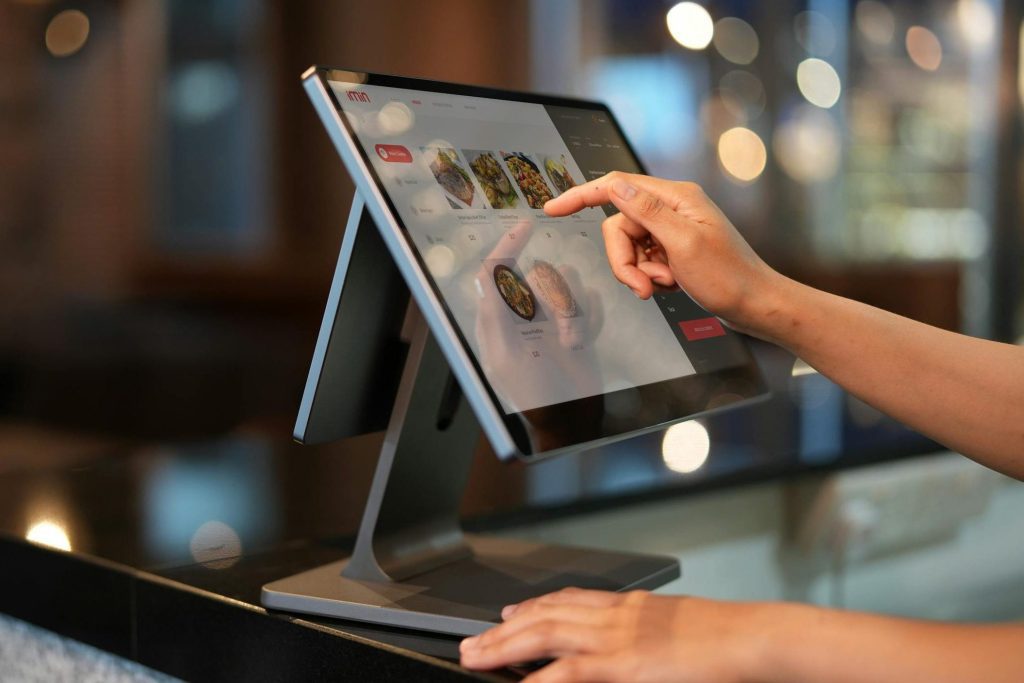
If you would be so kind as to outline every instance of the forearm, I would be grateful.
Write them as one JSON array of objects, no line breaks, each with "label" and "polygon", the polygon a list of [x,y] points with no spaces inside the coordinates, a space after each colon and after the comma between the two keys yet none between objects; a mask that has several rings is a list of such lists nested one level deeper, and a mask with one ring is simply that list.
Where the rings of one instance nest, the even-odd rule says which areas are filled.
[{"label": "forearm", "polygon": [[759,309],[750,317],[758,321],[752,333],[786,347],[822,373],[864,401],[952,449],[965,454],[990,467],[1019,478],[1024,478],[1024,348],[973,338],[939,329],[781,278],[769,294],[758,300]]},{"label": "forearm", "polygon": [[981,681],[988,683],[1017,682],[1024,680],[1024,624],[986,625],[963,625],[911,620],[826,609],[803,605],[780,604],[768,606],[764,614],[774,622],[767,624],[757,657],[753,662],[752,680],[784,683],[881,683],[915,681],[934,683]]}]

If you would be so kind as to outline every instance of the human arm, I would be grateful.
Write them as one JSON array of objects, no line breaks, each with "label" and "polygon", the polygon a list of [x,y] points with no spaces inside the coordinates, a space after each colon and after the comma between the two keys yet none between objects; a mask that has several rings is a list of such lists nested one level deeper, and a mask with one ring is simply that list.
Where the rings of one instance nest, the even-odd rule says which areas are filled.
[{"label": "human arm", "polygon": [[621,212],[605,221],[603,228],[609,260],[616,277],[645,299],[658,287],[682,286],[697,302],[735,328],[785,347],[863,401],[935,440],[990,467],[1024,480],[1024,349],[942,330],[803,285],[772,270],[755,254],[724,215],[697,186],[631,174],[614,173],[573,189],[547,204],[545,208],[551,215],[566,215],[585,207],[613,203]]},{"label": "human arm", "polygon": [[906,681],[998,683],[1023,680],[1024,672],[1024,625],[958,625],[878,616],[786,603],[732,603],[685,597],[659,596],[640,591],[624,594],[568,589],[506,608],[502,625],[461,645],[462,663],[471,668],[492,668],[517,662],[549,658],[559,659],[526,679],[532,683],[562,683],[568,681],[598,681],[728,683],[744,681],[762,683],[902,683]]}]

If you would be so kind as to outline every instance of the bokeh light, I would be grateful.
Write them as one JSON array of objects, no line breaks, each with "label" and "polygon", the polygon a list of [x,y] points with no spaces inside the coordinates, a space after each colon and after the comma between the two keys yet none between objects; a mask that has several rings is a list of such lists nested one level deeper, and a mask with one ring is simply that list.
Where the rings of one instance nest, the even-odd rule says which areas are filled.
[{"label": "bokeh light", "polygon": [[925,71],[936,71],[942,63],[942,46],[936,35],[931,31],[921,26],[911,26],[908,30],[906,36],[906,46],[907,52],[914,64]]},{"label": "bokeh light", "polygon": [[773,149],[775,157],[783,171],[793,179],[808,184],[827,180],[835,176],[839,169],[842,147],[840,130],[830,113],[809,105],[802,105],[788,118],[779,124],[773,135]]},{"label": "bokeh light", "polygon": [[68,57],[78,52],[84,45],[88,38],[90,30],[90,23],[88,18],[83,12],[73,9],[69,9],[60,12],[53,17],[48,24],[45,33],[45,42],[47,49],[54,57]]},{"label": "bokeh light", "polygon": [[666,15],[666,21],[669,32],[675,41],[684,47],[695,50],[701,50],[705,48],[711,43],[714,33],[714,25],[711,17],[705,8],[694,2],[681,2],[672,7]]},{"label": "bokeh light", "polygon": [[70,551],[72,547],[67,531],[63,526],[51,520],[41,520],[31,525],[26,534],[26,539],[34,543],[56,549],[66,551]]},{"label": "bokeh light", "polygon": [[662,457],[665,464],[672,471],[684,474],[691,473],[699,469],[707,460],[710,450],[710,440],[706,428],[700,423],[696,421],[688,421],[671,426],[666,432],[662,441]]},{"label": "bokeh light", "polygon": [[810,58],[801,62],[797,69],[797,84],[800,91],[807,101],[816,106],[827,109],[835,105],[841,95],[841,84],[838,74],[829,63],[817,58]]},{"label": "bokeh light", "polygon": [[208,122],[229,111],[236,102],[241,92],[241,85],[235,71],[228,63],[217,60],[196,60],[178,69],[170,78],[169,91],[171,107],[175,117],[183,122],[195,125]]},{"label": "bokeh light", "polygon": [[837,44],[837,31],[832,22],[822,13],[814,11],[803,11],[794,18],[794,29],[797,42],[805,49],[808,54],[816,56],[827,56],[832,54]]},{"label": "bokeh light", "polygon": [[802,359],[796,356],[791,371],[791,377],[800,377],[810,375],[818,374],[816,369],[811,366]]},{"label": "bokeh light", "polygon": [[877,45],[887,45],[891,43],[895,34],[895,19],[891,9],[886,5],[875,0],[861,0],[857,5],[855,11],[855,20],[858,30],[868,41]]},{"label": "bokeh light", "polygon": [[379,126],[382,132],[388,135],[399,135],[411,129],[415,118],[413,112],[405,103],[398,101],[394,101],[388,103],[383,106],[377,116]]},{"label": "bokeh light", "polygon": [[984,0],[959,0],[956,9],[957,22],[962,33],[970,44],[976,46],[983,46],[990,43],[994,39],[996,31],[996,18],[990,4]]},{"label": "bokeh light", "polygon": [[718,52],[727,60],[735,64],[744,65],[750,64],[757,57],[759,50],[759,41],[756,31],[747,22],[735,17],[725,17],[717,22],[714,27],[713,43]]},{"label": "bokeh light", "polygon": [[226,569],[237,564],[242,554],[242,544],[240,536],[235,529],[223,522],[216,520],[212,520],[204,523],[198,528],[190,539],[189,546],[191,556],[198,563],[209,569]]},{"label": "bokeh light", "polygon": [[424,259],[429,271],[437,278],[442,279],[450,277],[453,274],[457,260],[456,255],[452,249],[445,245],[433,245],[425,252]]},{"label": "bokeh light", "polygon": [[720,163],[729,176],[743,183],[751,182],[758,178],[764,170],[767,159],[766,147],[760,137],[753,131],[744,127],[735,127],[723,133],[719,139],[718,146],[718,154]]}]

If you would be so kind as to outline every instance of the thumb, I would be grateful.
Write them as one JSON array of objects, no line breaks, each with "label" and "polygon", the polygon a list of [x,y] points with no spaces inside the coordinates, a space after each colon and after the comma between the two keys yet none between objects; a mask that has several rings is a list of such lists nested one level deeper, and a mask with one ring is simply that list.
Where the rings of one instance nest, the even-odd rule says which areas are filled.
[{"label": "thumb", "polygon": [[660,242],[664,244],[666,239],[670,234],[678,217],[660,196],[638,188],[625,180],[617,179],[611,185],[611,191],[609,197],[614,205],[627,217],[645,229]]}]

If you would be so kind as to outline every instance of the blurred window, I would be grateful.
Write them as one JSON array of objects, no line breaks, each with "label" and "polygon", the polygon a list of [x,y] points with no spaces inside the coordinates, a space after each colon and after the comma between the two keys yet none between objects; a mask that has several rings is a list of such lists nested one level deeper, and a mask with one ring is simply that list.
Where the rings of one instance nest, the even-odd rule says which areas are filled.
[{"label": "blurred window", "polygon": [[160,212],[158,246],[168,252],[211,252],[215,254],[252,254],[267,243],[271,221],[268,114],[265,50],[260,30],[265,11],[263,0],[175,0],[167,4],[166,63],[161,102],[165,133],[163,152],[157,161]]}]

